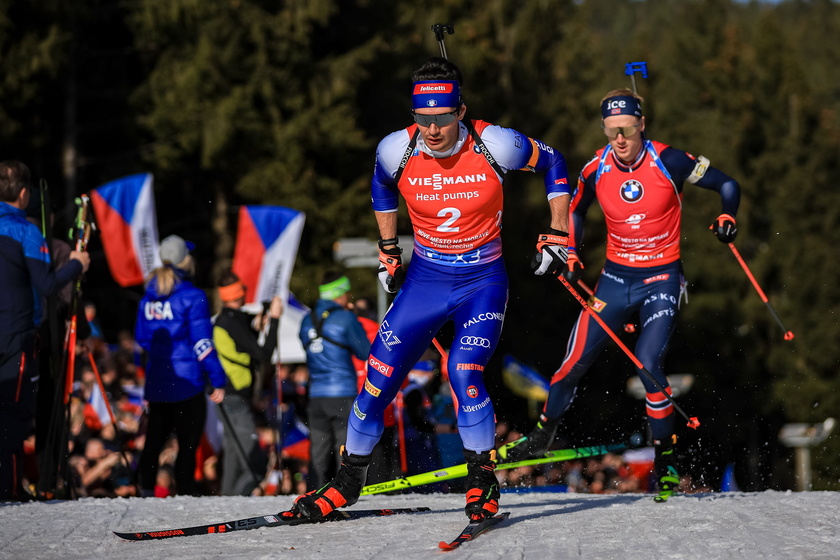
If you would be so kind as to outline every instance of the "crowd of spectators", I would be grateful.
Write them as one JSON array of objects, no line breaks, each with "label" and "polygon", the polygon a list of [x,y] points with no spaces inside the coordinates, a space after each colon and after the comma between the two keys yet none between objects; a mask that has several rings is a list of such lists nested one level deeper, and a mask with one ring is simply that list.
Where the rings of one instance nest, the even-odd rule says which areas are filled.
[{"label": "crowd of spectators", "polygon": [[[95,318],[95,306],[87,304],[88,318],[92,325],[91,336],[76,345],[76,375],[70,405],[69,463],[74,495],[81,497],[125,497],[138,495],[137,463],[145,441],[145,420],[142,390],[144,375],[140,351],[130,331],[122,331],[113,345],[103,340]],[[304,364],[283,365],[264,377],[262,389],[254,398],[259,416],[257,430],[259,444],[268,465],[262,481],[252,495],[291,495],[305,492],[308,478],[308,444],[300,427],[306,420],[308,370]],[[502,488],[514,491],[530,488],[543,488],[576,493],[634,493],[650,491],[653,455],[645,450],[634,450],[623,454],[610,453],[605,456],[496,471]],[[438,424],[437,436],[439,467],[462,462],[448,385],[439,382],[428,385],[433,389],[427,401],[429,417]],[[211,407],[205,434],[198,452],[195,475],[200,495],[220,495],[222,462],[221,423]],[[154,496],[163,497],[178,494],[173,473],[178,441],[173,436],[162,451]],[[92,403],[98,374],[116,422],[101,418]],[[34,488],[38,476],[34,437],[26,445],[31,458],[27,463],[29,486]],[[497,444],[502,445],[522,436],[502,421],[497,424]],[[711,490],[694,483],[689,476],[684,476],[681,490],[686,493]],[[286,433],[286,445],[279,446],[277,425],[282,425]],[[457,481],[446,485],[437,485],[436,490],[458,490]],[[280,406],[278,410],[277,379],[281,381]],[[388,471],[400,475],[400,465],[395,465]],[[398,445],[397,441],[383,441],[383,445]],[[288,437],[293,431],[298,437]]]},{"label": "crowd of spectators", "polygon": [[[69,403],[69,479],[72,495],[80,497],[123,497],[139,495],[137,475],[138,462],[146,437],[146,416],[144,412],[143,390],[144,374],[141,352],[130,330],[120,331],[116,343],[110,344],[103,339],[95,319],[95,306],[89,303],[86,307],[91,325],[91,336],[76,343],[75,376]],[[293,427],[305,419],[306,367],[301,365],[277,367],[276,374],[265,377],[263,389],[255,398],[258,421],[259,444],[269,465],[264,479],[253,494],[297,494],[305,487],[308,472],[306,445],[293,445],[278,454],[277,409],[278,395],[275,380],[281,379],[282,392],[281,415],[284,425]],[[197,453],[195,476],[199,495],[219,495],[221,490],[222,424],[211,406],[204,435]],[[174,465],[178,450],[176,438],[172,437],[161,451],[154,496],[163,497],[178,494],[174,478]],[[35,497],[39,475],[34,434],[26,443],[25,450],[27,455],[24,487]],[[113,415],[114,423],[105,409],[96,406],[99,380]]]}]

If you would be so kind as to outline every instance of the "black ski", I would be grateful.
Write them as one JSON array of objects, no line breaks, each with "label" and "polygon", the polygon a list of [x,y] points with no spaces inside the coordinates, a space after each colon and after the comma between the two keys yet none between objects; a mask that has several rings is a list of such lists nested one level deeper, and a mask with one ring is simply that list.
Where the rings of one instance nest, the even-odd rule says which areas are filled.
[{"label": "black ski", "polygon": [[473,539],[494,527],[508,518],[511,513],[505,512],[478,522],[470,522],[457,538],[450,542],[440,541],[438,547],[445,551],[453,550],[462,544]]},{"label": "black ski", "polygon": [[302,524],[318,523],[370,517],[385,516],[430,511],[429,507],[409,507],[407,508],[352,510],[335,510],[320,520],[312,520],[294,515],[289,512],[281,512],[276,514],[247,518],[238,520],[192,527],[142,532],[113,532],[119,537],[130,541],[151,540],[156,540],[177,537],[229,532],[255,529],[265,527],[292,526]]}]

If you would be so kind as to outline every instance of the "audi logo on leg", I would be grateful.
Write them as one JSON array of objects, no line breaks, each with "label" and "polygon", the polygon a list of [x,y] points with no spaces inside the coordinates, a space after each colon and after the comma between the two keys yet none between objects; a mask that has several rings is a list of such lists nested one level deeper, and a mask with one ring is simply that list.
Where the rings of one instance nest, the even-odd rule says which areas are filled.
[{"label": "audi logo on leg", "polygon": [[489,339],[484,338],[480,337],[468,336],[463,336],[460,340],[461,344],[481,347],[486,348],[490,348],[491,346]]}]

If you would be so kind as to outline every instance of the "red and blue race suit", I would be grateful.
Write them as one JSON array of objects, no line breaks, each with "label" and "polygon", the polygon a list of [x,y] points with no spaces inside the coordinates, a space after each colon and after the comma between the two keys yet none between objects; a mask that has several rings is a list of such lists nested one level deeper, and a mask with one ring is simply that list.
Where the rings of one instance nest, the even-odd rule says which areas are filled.
[{"label": "red and blue race suit", "polygon": [[[547,198],[570,194],[565,160],[558,151],[515,130],[479,121],[472,122],[489,154],[485,155],[462,122],[458,142],[448,154],[433,153],[418,135],[415,149],[407,151],[417,125],[391,134],[379,143],[372,187],[373,210],[380,212],[397,212],[400,194],[405,200],[414,230],[415,250],[402,288],[382,322],[368,358],[367,379],[353,406],[348,429],[347,451],[359,455],[369,455],[383,432],[383,411],[395,396],[413,365],[418,361],[444,323],[453,321],[454,339],[448,362],[450,381],[457,400],[459,431],[465,448],[479,453],[494,448],[494,409],[481,375],[495,348],[501,332],[508,298],[508,281],[501,255],[501,230],[503,203],[502,176],[492,167],[491,158],[503,172],[522,169],[543,173]],[[403,174],[395,181],[401,161],[408,154]]]},{"label": "red and blue race suit", "polygon": [[[638,311],[640,330],[634,353],[656,380],[671,394],[662,365],[673,330],[684,283],[680,258],[680,240],[682,188],[686,180],[700,187],[718,192],[722,202],[722,212],[735,217],[740,199],[740,188],[736,181],[713,167],[698,166],[698,160],[690,154],[651,140],[646,141],[636,160],[630,166],[620,161],[607,145],[583,168],[571,206],[572,217],[571,234],[577,248],[582,238],[585,213],[596,198],[604,213],[607,230],[607,259],[589,305],[614,332]],[[573,401],[577,385],[607,341],[608,335],[586,312],[582,311],[570,335],[564,360],[553,376],[544,412],[548,418],[560,418]],[[646,376],[640,375],[646,389],[646,410],[654,439],[668,438],[673,432],[673,406]],[[696,168],[704,170],[703,175],[693,174]]]}]

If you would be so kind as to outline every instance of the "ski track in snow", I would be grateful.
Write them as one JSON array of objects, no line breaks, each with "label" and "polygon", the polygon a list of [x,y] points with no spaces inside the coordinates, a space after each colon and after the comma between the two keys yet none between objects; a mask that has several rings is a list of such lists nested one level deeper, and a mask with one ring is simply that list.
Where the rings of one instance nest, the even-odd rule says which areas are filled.
[{"label": "ski track in snow", "polygon": [[503,493],[501,511],[511,511],[511,519],[452,552],[439,552],[437,542],[453,540],[468,522],[463,512],[463,494],[435,494],[377,495],[360,498],[356,508],[431,507],[433,512],[290,527],[280,527],[131,543],[115,536],[111,531],[160,530],[207,524],[275,513],[291,506],[293,497],[179,497],[163,499],[89,499],[19,504],[0,504],[0,559],[103,559],[149,560],[200,559],[286,559],[303,560],[323,558],[415,560],[447,555],[460,560],[583,559],[786,559],[827,560],[840,558],[840,492],[779,492],[769,491],[757,493],[725,493],[678,495],[663,504],[654,503],[651,494],[604,495],[541,493]]}]

